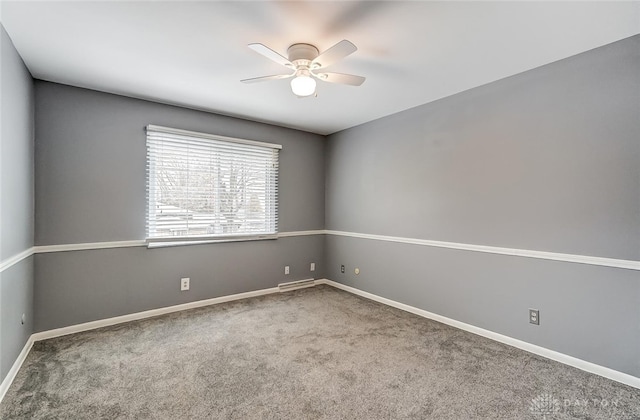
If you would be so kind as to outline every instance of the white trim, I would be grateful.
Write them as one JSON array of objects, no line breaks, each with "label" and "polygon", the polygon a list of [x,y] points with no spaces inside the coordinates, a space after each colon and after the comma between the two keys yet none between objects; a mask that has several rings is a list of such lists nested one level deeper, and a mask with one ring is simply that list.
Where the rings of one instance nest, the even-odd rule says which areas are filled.
[{"label": "white trim", "polygon": [[165,241],[157,240],[151,241],[147,241],[147,248],[150,249],[170,247],[209,244],[238,242],[242,242],[272,240],[279,239],[275,234],[273,235],[251,236],[242,237],[244,236],[239,236],[234,238],[199,240]]},{"label": "white trim", "polygon": [[18,357],[0,385],[0,403],[11,385],[34,343],[34,342],[104,327],[157,316],[211,305],[254,297],[277,293],[281,292],[277,286],[272,288],[264,289],[192,302],[114,317],[70,326],[36,333],[31,335]]},{"label": "white trim", "polygon": [[150,124],[146,126],[146,131],[153,131],[161,133],[181,135],[199,138],[243,144],[265,147],[275,149],[282,149],[282,145],[263,142],[251,140],[235,138],[205,133],[186,130],[153,125]]},{"label": "white trim", "polygon": [[[74,244],[65,244],[38,246],[31,248],[32,252],[28,256],[34,254],[85,250],[134,247],[141,247],[158,248],[164,246],[193,245],[213,243],[219,243],[243,241],[243,238],[230,240],[190,241],[180,242],[176,244],[169,244],[153,242],[148,242],[144,240],[115,241],[109,242],[78,243]],[[270,236],[251,238],[251,240],[262,240],[278,238],[283,238],[301,236],[322,235],[327,232],[323,230],[310,230],[306,231],[301,231],[279,232],[274,237]],[[153,243],[156,245],[149,245]]]},{"label": "white trim", "polygon": [[[315,285],[325,284],[365,298],[464,330],[559,362],[640,389],[640,378],[573,357],[510,337],[464,323],[404,304],[326,279],[315,279]],[[65,327],[32,334],[27,341],[23,349],[0,385],[0,404],[32,347],[34,342],[80,332],[180,311],[232,301],[275,293],[279,293],[279,287],[242,293],[166,307],[100,320]]]},{"label": "white trim", "polygon": [[380,235],[366,234],[342,231],[326,230],[326,234],[340,236],[409,244],[453,249],[497,254],[551,260],[619,268],[635,270],[640,270],[640,261],[618,259],[599,257],[539,251],[469,244],[448,242],[411,238]]},{"label": "white trim", "polygon": [[471,333],[485,337],[567,365],[640,389],[640,378],[609,368],[533,344],[465,323],[430,312],[386,298],[349,286],[326,279],[315,280],[315,284],[326,284],[345,291],[419,316],[437,321]]},{"label": "white trim", "polygon": [[279,287],[272,288],[264,289],[197,301],[139,312],[105,319],[88,322],[46,331],[35,333],[32,336],[34,341],[38,341],[62,336],[128,322],[162,315],[216,304],[270,294],[279,293]]},{"label": "white trim", "polygon": [[1,403],[12,383],[15,378],[32,347],[34,342],[33,335],[31,335],[28,339],[19,355],[12,366],[0,385],[0,403]]},{"label": "white trim", "polygon": [[13,256],[8,258],[5,260],[0,262],[0,273],[8,269],[14,265],[31,256],[35,253],[35,246],[25,250]]},{"label": "white trim", "polygon": [[87,243],[65,244],[38,246],[36,246],[34,253],[38,254],[41,253],[47,253],[71,251],[85,250],[106,249],[114,248],[133,247],[146,246],[147,242],[144,240],[132,240],[130,241],[123,241],[101,242]]},{"label": "white trim", "polygon": [[[635,270],[640,270],[640,261],[628,260],[559,253],[499,247],[449,242],[410,238],[330,230],[309,230],[303,231],[278,232],[276,238],[319,235],[330,235],[382,241],[461,250],[549,260]],[[29,249],[0,263],[0,272],[5,270],[22,260],[34,254],[57,252],[114,248],[148,246],[148,242],[144,240],[102,242],[37,246]],[[185,245],[194,245],[192,242]]]},{"label": "white trim", "polygon": [[308,230],[306,231],[297,231],[283,232],[279,232],[277,235],[278,238],[294,237],[301,236],[324,235],[328,231],[322,230]]}]

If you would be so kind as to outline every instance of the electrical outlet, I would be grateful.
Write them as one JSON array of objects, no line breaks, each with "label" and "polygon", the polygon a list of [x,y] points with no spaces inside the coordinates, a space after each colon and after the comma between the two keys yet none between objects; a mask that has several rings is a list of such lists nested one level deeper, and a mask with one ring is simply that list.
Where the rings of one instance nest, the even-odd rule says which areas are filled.
[{"label": "electrical outlet", "polygon": [[315,271],[315,263],[311,262],[313,263],[310,263],[310,271],[313,271],[311,272]]},{"label": "electrical outlet", "polygon": [[181,278],[180,289],[182,291],[188,291],[190,288],[190,278]]},{"label": "electrical outlet", "polygon": [[529,321],[530,323],[535,325],[539,325],[540,322],[539,317],[539,310],[535,309],[529,309]]},{"label": "electrical outlet", "polygon": [[290,273],[290,268],[289,266],[285,266],[284,270],[284,274],[287,275],[291,274]]},{"label": "electrical outlet", "polygon": [[358,275],[360,274],[360,270],[359,268],[355,268],[354,271],[355,274]]},{"label": "electrical outlet", "polygon": [[344,275],[345,271],[345,265],[341,265],[341,273],[343,273]]}]

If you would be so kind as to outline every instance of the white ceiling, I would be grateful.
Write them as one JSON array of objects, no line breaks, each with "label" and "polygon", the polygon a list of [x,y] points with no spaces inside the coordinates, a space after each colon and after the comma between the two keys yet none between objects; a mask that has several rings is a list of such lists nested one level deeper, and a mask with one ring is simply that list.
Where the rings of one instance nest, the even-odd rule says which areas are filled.
[{"label": "white ceiling", "polygon": [[[640,2],[375,2],[371,1],[207,2],[120,1],[116,2],[1,1],[0,20],[35,78],[277,124],[323,134],[328,134],[484,84],[640,33]],[[360,88],[319,82],[317,98],[298,99],[291,93],[288,79],[248,85],[238,80],[283,72],[287,70],[247,48],[248,43],[260,42],[285,55],[288,45],[299,42],[312,43],[322,51],[345,38],[357,45],[359,50],[329,70],[360,75],[368,78]]]}]

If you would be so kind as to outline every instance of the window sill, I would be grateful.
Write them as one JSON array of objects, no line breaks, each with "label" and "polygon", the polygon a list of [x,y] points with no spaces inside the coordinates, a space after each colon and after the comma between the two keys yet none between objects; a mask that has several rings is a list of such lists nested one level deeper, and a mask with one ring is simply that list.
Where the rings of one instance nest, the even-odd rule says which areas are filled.
[{"label": "window sill", "polygon": [[273,234],[269,235],[264,235],[241,237],[213,239],[198,239],[179,241],[181,240],[176,240],[164,241],[156,239],[152,241],[147,240],[147,248],[150,249],[170,247],[183,246],[221,243],[240,242],[252,241],[273,240],[278,238],[277,234]]}]

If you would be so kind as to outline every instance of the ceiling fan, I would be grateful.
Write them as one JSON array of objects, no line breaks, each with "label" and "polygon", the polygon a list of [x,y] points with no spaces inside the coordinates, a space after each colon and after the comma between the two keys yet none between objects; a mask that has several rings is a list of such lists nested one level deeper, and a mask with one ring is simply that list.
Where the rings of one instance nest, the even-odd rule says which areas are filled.
[{"label": "ceiling fan", "polygon": [[331,65],[356,51],[357,47],[348,40],[342,40],[327,50],[320,54],[318,49],[311,44],[299,43],[291,45],[287,51],[288,59],[273,50],[260,43],[254,43],[247,45],[253,50],[279,64],[291,69],[293,73],[267,76],[240,80],[245,83],[252,83],[280,79],[292,78],[291,87],[294,94],[299,97],[306,97],[316,94],[316,82],[314,78],[327,82],[359,86],[365,81],[365,77],[347,74],[318,71]]}]

